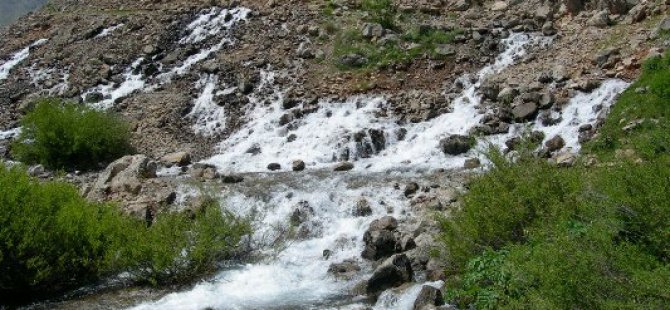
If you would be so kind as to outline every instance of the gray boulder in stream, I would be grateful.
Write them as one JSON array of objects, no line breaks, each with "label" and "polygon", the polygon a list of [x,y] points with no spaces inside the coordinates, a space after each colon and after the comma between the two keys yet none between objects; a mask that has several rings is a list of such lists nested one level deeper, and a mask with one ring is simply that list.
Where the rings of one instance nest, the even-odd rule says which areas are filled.
[{"label": "gray boulder in stream", "polygon": [[390,216],[386,216],[372,222],[363,237],[365,243],[365,247],[361,255],[364,258],[370,260],[378,260],[387,257],[396,253],[401,249],[401,246],[397,236],[396,231],[398,224],[396,219]]},{"label": "gray boulder in stream", "polygon": [[387,289],[399,286],[405,283],[412,281],[413,277],[413,272],[410,260],[405,254],[396,254],[386,260],[376,269],[371,277],[367,282],[366,287],[366,294],[373,296],[378,296],[379,294]]}]

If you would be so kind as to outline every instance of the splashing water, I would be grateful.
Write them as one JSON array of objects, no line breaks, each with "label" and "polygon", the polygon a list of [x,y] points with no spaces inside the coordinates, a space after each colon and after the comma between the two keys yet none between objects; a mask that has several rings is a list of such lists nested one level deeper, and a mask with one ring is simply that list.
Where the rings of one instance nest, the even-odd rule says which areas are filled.
[{"label": "splashing water", "polygon": [[188,116],[194,119],[195,123],[192,128],[196,134],[206,135],[212,135],[225,129],[226,119],[226,112],[224,108],[215,103],[214,99],[215,95],[224,95],[230,93],[230,88],[216,93],[217,86],[219,79],[217,75],[203,75],[200,80],[196,83],[196,88],[202,88],[201,94],[194,100],[194,105]]},{"label": "splashing water", "polygon": [[103,29],[99,34],[94,37],[94,39],[98,39],[103,38],[108,36],[125,25],[126,24],[120,23],[119,24]]},{"label": "splashing water", "polygon": [[31,48],[34,48],[45,44],[49,40],[45,39],[41,39],[36,41],[29,46],[16,53],[6,62],[0,66],[0,80],[4,80],[8,78],[10,71],[17,65],[29,57]]}]

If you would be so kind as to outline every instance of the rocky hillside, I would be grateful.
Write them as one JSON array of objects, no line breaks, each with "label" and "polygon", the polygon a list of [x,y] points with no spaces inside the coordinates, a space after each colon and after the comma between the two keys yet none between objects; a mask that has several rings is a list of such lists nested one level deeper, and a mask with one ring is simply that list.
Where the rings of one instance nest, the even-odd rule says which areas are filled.
[{"label": "rocky hillside", "polygon": [[[38,12],[30,14],[0,31],[0,156],[11,161],[10,143],[19,131],[19,121],[38,97],[55,96],[120,113],[131,125],[132,145],[140,155],[124,158],[99,171],[67,174],[65,179],[76,184],[90,200],[118,201],[125,211],[142,216],[157,205],[181,210],[197,202],[193,188],[205,184],[224,196],[231,209],[259,216],[253,248],[262,259],[249,271],[230,275],[236,282],[221,289],[234,290],[257,272],[264,275],[284,274],[287,280],[264,292],[268,297],[242,296],[259,303],[239,304],[262,308],[283,297],[281,288],[303,281],[324,286],[324,293],[298,286],[291,296],[302,295],[284,307],[343,305],[322,301],[360,294],[392,304],[388,290],[405,282],[442,281],[444,263],[429,256],[436,224],[425,216],[452,207],[464,185],[463,169],[478,169],[482,160],[479,150],[490,143],[511,151],[518,145],[521,134],[529,132],[542,146],[539,154],[563,165],[571,165],[582,143],[594,138],[613,100],[639,75],[644,59],[661,54],[670,42],[669,2],[637,0],[557,0],[501,1],[463,0],[301,0],[184,1],[180,0],[54,0]],[[194,306],[216,306],[207,289],[200,286],[182,296],[162,299],[146,308],[178,306],[176,298],[211,297]],[[49,180],[56,174],[34,166],[31,173]],[[274,256],[266,254],[288,239],[295,240]],[[353,297],[344,304],[359,304]]]}]

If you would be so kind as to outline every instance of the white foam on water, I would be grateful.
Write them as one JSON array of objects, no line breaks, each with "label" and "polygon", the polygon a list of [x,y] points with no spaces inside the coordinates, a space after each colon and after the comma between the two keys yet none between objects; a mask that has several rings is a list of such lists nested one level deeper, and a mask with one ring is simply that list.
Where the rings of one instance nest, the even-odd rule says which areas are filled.
[{"label": "white foam on water", "polygon": [[[256,172],[265,171],[268,163],[279,162],[286,171],[292,161],[299,159],[305,161],[309,168],[324,168],[341,159],[341,154],[349,152],[349,159],[357,161],[356,170],[383,171],[407,167],[418,169],[453,168],[462,166],[467,156],[446,156],[438,147],[440,140],[454,134],[466,134],[470,129],[479,124],[482,114],[476,109],[481,97],[476,93],[480,83],[485,77],[499,72],[525,55],[528,45],[544,46],[551,41],[546,37],[517,33],[502,41],[506,46],[505,51],[497,57],[495,62],[481,70],[475,83],[464,80],[464,91],[453,103],[453,112],[444,114],[430,121],[400,126],[393,117],[378,117],[379,113],[387,108],[388,104],[383,97],[355,97],[343,102],[320,102],[318,111],[303,117],[289,125],[279,126],[279,120],[286,112],[280,107],[284,96],[278,96],[269,107],[259,101],[248,117],[249,121],[246,126],[220,144],[221,153],[206,161],[224,171],[243,172]],[[375,149],[369,129],[384,131],[385,148],[380,151]],[[394,133],[403,129],[407,131],[405,140],[399,140]],[[247,152],[252,146],[260,146],[262,152],[256,155]],[[364,131],[363,144],[355,142],[354,135]],[[290,142],[286,138],[292,134],[297,135],[296,141]]]},{"label": "white foam on water", "polygon": [[194,101],[194,105],[188,116],[195,120],[193,127],[192,127],[195,133],[207,136],[220,132],[226,128],[226,120],[227,118],[225,108],[218,105],[213,98],[219,93],[216,92],[218,85],[219,79],[217,75],[203,75],[200,80],[196,83],[196,88],[202,89],[201,93]]},{"label": "white foam on water", "polygon": [[[252,217],[254,232],[250,242],[260,255],[260,261],[226,270],[186,291],[173,293],[157,300],[138,305],[133,309],[201,309],[209,307],[216,309],[301,309],[332,308],[337,300],[350,299],[349,290],[359,281],[369,276],[373,266],[369,262],[361,261],[360,254],[364,247],[362,236],[372,220],[389,213],[399,219],[412,216],[408,201],[400,191],[392,188],[394,182],[404,183],[413,173],[384,173],[403,165],[421,169],[447,168],[461,166],[466,156],[445,156],[438,147],[439,140],[453,134],[464,134],[479,123],[482,117],[476,106],[481,102],[477,90],[481,80],[502,70],[524,55],[529,44],[543,45],[545,39],[529,35],[514,34],[504,41],[507,48],[494,63],[480,71],[476,82],[464,81],[465,90],[453,103],[453,111],[426,122],[400,126],[393,117],[380,117],[389,105],[383,97],[354,97],[343,102],[321,101],[317,111],[292,121],[289,125],[280,125],[280,119],[287,111],[281,108],[285,94],[275,83],[275,72],[261,71],[261,82],[256,92],[248,97],[252,108],[246,116],[247,124],[219,144],[219,154],[207,160],[224,172],[244,172],[245,183],[226,186],[220,194],[222,206],[239,215]],[[594,93],[577,95],[564,109],[564,122],[555,126],[537,128],[546,132],[573,132],[579,122],[593,122],[595,116],[591,107],[595,104],[607,105],[627,85],[619,81],[607,81]],[[268,163],[279,162],[286,171],[291,160],[302,159],[312,168],[322,168],[332,164],[347,149],[358,170],[340,175],[318,170],[305,173],[263,173]],[[374,309],[411,309],[423,283],[399,292],[388,291],[382,295]],[[327,272],[329,264],[357,258],[363,270],[351,280],[337,280]],[[384,132],[385,150],[361,150],[355,133],[367,132],[358,139],[374,145],[369,128]],[[216,76],[201,77],[203,92],[196,102],[208,107],[216,90]],[[307,203],[314,214],[297,227],[290,226],[290,218],[297,208]],[[373,209],[373,215],[366,217],[353,217],[352,209],[361,197],[365,197]],[[507,138],[520,132],[517,125],[510,134],[489,137],[483,140],[502,145]],[[180,189],[180,202],[185,203],[192,191]],[[396,138],[394,132],[402,128],[408,131],[403,141]],[[284,242],[277,242],[293,232],[304,236]],[[325,248],[334,251],[329,259],[322,258]],[[360,309],[360,304],[354,303],[341,308]],[[255,155],[248,151],[260,146],[261,152]],[[296,134],[296,141],[287,142],[290,134]],[[443,284],[438,282],[426,284],[438,287]],[[467,156],[476,156],[476,149]]]},{"label": "white foam on water", "polygon": [[18,136],[21,132],[21,127],[17,127],[17,128],[10,129],[5,131],[0,131],[0,140],[5,140],[12,139]]},{"label": "white foam on water", "polygon": [[[170,294],[157,301],[138,306],[134,309],[202,309],[208,307],[219,309],[285,309],[321,305],[332,299],[348,295],[348,289],[362,278],[358,277],[348,280],[337,280],[327,272],[331,263],[359,257],[363,247],[362,236],[372,220],[387,214],[387,208],[393,208],[395,217],[402,218],[401,211],[407,209],[407,202],[401,192],[386,183],[358,188],[352,188],[348,180],[331,176],[321,177],[304,175],[304,179],[280,181],[258,190],[263,193],[245,193],[235,190],[222,193],[222,205],[242,216],[254,215],[254,234],[252,238],[255,247],[260,247],[266,258],[259,262],[221,272],[213,280],[198,284],[191,290]],[[294,230],[299,231],[304,227],[310,229],[305,239],[290,240],[286,243],[276,243],[276,239],[292,230],[289,225],[291,214],[305,201],[313,211],[313,216]],[[359,197],[366,197],[371,204],[373,215],[368,217],[353,217],[352,210]],[[333,252],[329,259],[323,258],[323,252],[326,248]],[[367,263],[361,262],[365,272],[372,269]],[[265,178],[260,177],[258,183]]]},{"label": "white foam on water", "polygon": [[[31,84],[42,92],[50,96],[57,95],[61,95],[65,93],[69,87],[70,68],[69,67],[64,70],[60,70],[55,68],[39,68],[36,63],[27,70],[31,78]],[[53,79],[59,81],[48,88],[47,83],[53,83]]]},{"label": "white foam on water", "polygon": [[564,139],[565,143],[564,149],[574,152],[580,151],[581,147],[579,140],[579,127],[588,124],[594,126],[598,118],[601,113],[606,113],[615,102],[619,94],[623,92],[630,84],[622,80],[616,79],[611,79],[603,82],[599,88],[589,93],[578,93],[575,97],[571,98],[568,104],[562,108],[561,116],[561,120],[558,124],[551,126],[542,126],[541,122],[536,122],[534,129],[545,133],[545,142],[550,139],[558,135]]},{"label": "white foam on water", "polygon": [[36,41],[29,46],[17,52],[6,62],[0,65],[0,80],[7,79],[11,70],[20,63],[29,57],[31,48],[37,47],[45,44],[49,40],[45,39],[41,39]]},{"label": "white foam on water", "polygon": [[98,39],[106,37],[110,35],[110,34],[124,26],[126,24],[120,23],[119,24],[103,29],[99,34],[94,37],[94,39]]},{"label": "white foam on water", "polygon": [[444,284],[443,280],[434,282],[429,282],[421,284],[416,284],[409,287],[402,291],[398,292],[394,290],[387,290],[381,294],[373,308],[375,310],[414,310],[414,304],[421,290],[424,286],[428,286],[441,289]]},{"label": "white foam on water", "polygon": [[147,84],[142,75],[139,69],[139,67],[144,60],[142,57],[134,61],[128,69],[123,74],[123,81],[119,85],[111,84],[100,85],[89,90],[81,95],[82,99],[85,99],[88,94],[93,93],[102,93],[104,100],[90,104],[96,108],[107,109],[113,106],[117,99],[127,96],[135,92],[143,89]]}]

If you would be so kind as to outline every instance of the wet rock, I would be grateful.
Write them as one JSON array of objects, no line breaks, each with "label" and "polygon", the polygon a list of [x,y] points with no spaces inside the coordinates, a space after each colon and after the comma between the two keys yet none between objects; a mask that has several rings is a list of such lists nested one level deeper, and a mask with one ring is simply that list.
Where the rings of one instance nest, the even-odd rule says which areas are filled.
[{"label": "wet rock", "polygon": [[296,160],[292,162],[292,171],[299,172],[299,171],[303,171],[306,167],[305,162],[301,160]]},{"label": "wet rock", "polygon": [[361,255],[364,258],[370,260],[376,260],[387,257],[397,252],[401,247],[395,233],[394,233],[398,226],[398,223],[396,219],[390,216],[386,216],[372,222],[363,237],[365,247]]},{"label": "wet rock", "polygon": [[281,165],[277,163],[270,163],[269,165],[268,163],[267,169],[271,171],[276,171],[281,170]]},{"label": "wet rock", "polygon": [[405,283],[412,281],[413,277],[413,272],[410,260],[408,258],[405,254],[397,254],[387,259],[374,271],[372,277],[367,281],[366,288],[366,293],[369,295],[376,296],[385,290],[390,288],[399,286]]},{"label": "wet rock", "polygon": [[303,223],[307,222],[314,214],[314,211],[307,201],[300,201],[290,217],[290,221],[293,226],[298,226]]},{"label": "wet rock", "polygon": [[475,142],[474,138],[468,136],[458,135],[453,135],[449,137],[441,140],[439,144],[440,148],[445,154],[450,155],[459,155],[467,152],[473,147]]},{"label": "wet rock", "polygon": [[354,168],[354,164],[349,162],[343,162],[336,164],[333,169],[333,171],[338,172],[350,171],[351,170]]},{"label": "wet rock", "polygon": [[101,101],[104,100],[104,97],[102,93],[98,92],[91,92],[86,95],[84,100],[86,104],[87,103],[96,103]]},{"label": "wet rock", "polygon": [[419,186],[417,183],[413,182],[408,184],[407,184],[404,190],[404,193],[405,197],[409,197],[413,195],[419,190]]},{"label": "wet rock", "polygon": [[386,216],[379,219],[373,221],[369,226],[369,230],[373,231],[384,230],[392,231],[398,228],[398,220],[391,216]]},{"label": "wet rock", "polygon": [[363,198],[362,198],[357,201],[357,202],[352,213],[354,215],[352,216],[360,217],[371,216],[373,211],[367,199]]},{"label": "wet rock", "polygon": [[261,153],[261,147],[258,145],[252,145],[248,150],[247,148],[246,153],[254,155],[257,155]]},{"label": "wet rock", "polygon": [[187,152],[181,151],[179,152],[171,153],[164,156],[160,159],[161,162],[169,166],[173,166],[175,165],[181,167],[188,166],[191,162],[191,155]]},{"label": "wet rock", "polygon": [[428,306],[440,306],[444,305],[444,301],[441,290],[434,287],[428,285],[424,285],[421,289],[414,303],[413,308],[415,310],[419,310],[424,309]]},{"label": "wet rock", "polygon": [[535,117],[537,113],[538,109],[538,105],[534,102],[525,102],[515,106],[512,110],[513,115],[515,120],[520,121],[526,121],[531,119]]},{"label": "wet rock", "polygon": [[409,251],[415,248],[416,248],[416,243],[413,237],[406,235],[401,238],[400,243],[400,251],[404,252]]},{"label": "wet rock", "polygon": [[244,179],[242,176],[234,175],[223,175],[225,176],[221,176],[221,179],[222,183],[227,184],[233,184],[240,183],[244,181]]},{"label": "wet rock", "polygon": [[328,269],[328,273],[333,274],[336,278],[345,279],[350,279],[354,277],[361,269],[358,263],[354,260],[346,260],[340,263],[334,263],[330,265]]},{"label": "wet rock", "polygon": [[565,146],[565,142],[563,138],[559,135],[557,135],[547,141],[546,141],[545,145],[546,149],[550,152],[553,152],[561,149]]}]

